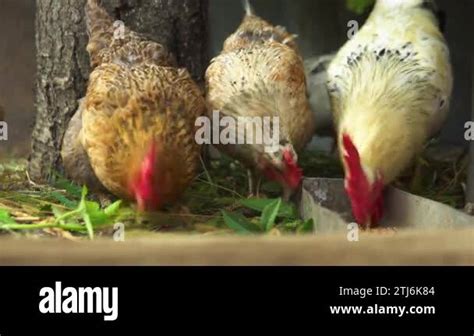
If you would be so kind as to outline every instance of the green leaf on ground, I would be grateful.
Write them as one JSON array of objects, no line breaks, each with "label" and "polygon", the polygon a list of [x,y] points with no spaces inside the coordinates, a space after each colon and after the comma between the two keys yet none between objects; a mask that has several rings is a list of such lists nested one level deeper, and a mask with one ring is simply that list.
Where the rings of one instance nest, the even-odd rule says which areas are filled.
[{"label": "green leaf on ground", "polygon": [[9,212],[3,209],[0,209],[0,228],[2,224],[16,224],[15,220],[10,216]]},{"label": "green leaf on ground", "polygon": [[275,200],[266,206],[263,210],[261,218],[261,224],[263,228],[266,232],[268,232],[274,228],[276,219],[277,219],[278,214],[282,205],[282,201],[280,197],[279,199]]},{"label": "green leaf on ground", "polygon": [[79,186],[74,184],[68,180],[63,177],[58,175],[55,184],[54,183],[55,188],[59,189],[64,190],[71,196],[77,199],[80,199],[82,194],[82,188]]},{"label": "green leaf on ground", "polygon": [[310,219],[306,221],[297,229],[298,233],[310,233],[314,232],[314,223],[313,219]]},{"label": "green leaf on ground", "polygon": [[104,212],[108,217],[112,217],[117,216],[119,211],[122,204],[122,201],[120,200],[118,201],[117,201],[112,204],[105,209]]},{"label": "green leaf on ground", "polygon": [[60,203],[62,205],[70,209],[74,209],[75,208],[79,205],[78,204],[76,201],[72,201],[60,193],[55,191],[50,193],[50,196]]},{"label": "green leaf on ground", "polygon": [[[266,207],[275,202],[275,199],[261,199],[254,198],[250,199],[244,199],[240,201],[240,204],[245,207],[262,213]],[[277,217],[280,218],[294,219],[298,218],[296,207],[293,205],[285,202],[281,202],[281,205],[278,212]]]},{"label": "green leaf on ground", "polygon": [[229,228],[240,234],[250,234],[260,232],[260,229],[255,225],[250,222],[250,221],[240,214],[234,213],[230,213],[226,211],[222,211],[224,221]]}]

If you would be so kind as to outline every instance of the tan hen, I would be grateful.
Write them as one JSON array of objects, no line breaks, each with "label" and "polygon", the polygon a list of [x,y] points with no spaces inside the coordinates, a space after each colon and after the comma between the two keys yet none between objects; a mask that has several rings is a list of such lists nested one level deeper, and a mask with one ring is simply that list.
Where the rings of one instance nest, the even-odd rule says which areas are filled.
[{"label": "tan hen", "polygon": [[[274,123],[262,132],[273,134],[278,130],[279,136],[275,152],[268,152],[262,144],[255,141],[236,144],[219,145],[219,149],[239,161],[250,170],[250,193],[258,195],[260,181],[257,185],[255,178],[262,176],[277,182],[283,186],[286,199],[300,184],[302,173],[297,164],[297,153],[303,149],[313,135],[314,123],[306,92],[306,82],[303,62],[295,42],[295,35],[291,35],[282,27],[275,27],[254,14],[248,2],[246,2],[246,16],[237,31],[226,40],[221,54],[213,60],[206,73],[207,97],[210,114],[217,110],[221,115],[238,119],[244,117],[265,119],[265,117],[278,118],[279,125]],[[246,121],[246,127],[253,127],[252,122]]]}]

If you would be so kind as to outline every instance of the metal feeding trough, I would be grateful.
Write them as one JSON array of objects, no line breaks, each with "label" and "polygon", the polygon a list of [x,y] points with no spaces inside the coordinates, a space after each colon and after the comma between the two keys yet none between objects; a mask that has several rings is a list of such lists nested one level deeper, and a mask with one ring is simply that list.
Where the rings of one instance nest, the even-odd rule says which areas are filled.
[{"label": "metal feeding trough", "polygon": [[[387,227],[425,230],[474,227],[474,217],[440,203],[407,193],[392,187],[386,189],[385,202],[385,214],[380,226]],[[331,232],[347,230],[348,224],[355,222],[353,217],[349,200],[344,189],[344,181],[340,179],[314,178],[308,178],[304,180],[299,207],[300,213],[305,220],[313,218],[316,232]]]}]

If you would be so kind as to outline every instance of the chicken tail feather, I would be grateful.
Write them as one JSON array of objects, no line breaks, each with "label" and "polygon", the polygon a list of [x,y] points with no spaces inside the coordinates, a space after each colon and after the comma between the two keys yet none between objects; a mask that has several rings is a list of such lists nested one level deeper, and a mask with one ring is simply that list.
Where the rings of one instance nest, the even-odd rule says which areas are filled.
[{"label": "chicken tail feather", "polygon": [[250,2],[250,0],[243,0],[243,6],[247,16],[254,16],[255,14],[255,12]]},{"label": "chicken tail feather", "polygon": [[114,25],[113,20],[103,7],[100,5],[99,0],[88,0],[85,7],[87,30],[89,37],[89,44],[87,48],[92,60],[94,59],[100,51],[109,46],[113,38],[113,29],[110,28]]}]

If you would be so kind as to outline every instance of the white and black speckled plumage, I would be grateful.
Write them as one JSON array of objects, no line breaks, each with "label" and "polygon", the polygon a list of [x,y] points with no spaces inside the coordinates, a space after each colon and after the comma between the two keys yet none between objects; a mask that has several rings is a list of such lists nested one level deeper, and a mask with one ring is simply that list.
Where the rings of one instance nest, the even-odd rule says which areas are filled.
[{"label": "white and black speckled plumage", "polygon": [[428,138],[438,132],[447,116],[453,83],[448,46],[439,28],[438,22],[432,11],[426,8],[425,0],[378,0],[372,13],[367,22],[355,36],[341,49],[329,68],[328,90],[330,94],[334,116],[339,134],[349,133],[360,153],[363,166],[369,171],[381,171],[387,183],[393,181],[421,149]]}]

